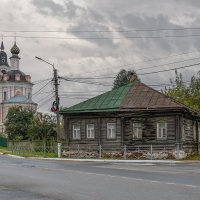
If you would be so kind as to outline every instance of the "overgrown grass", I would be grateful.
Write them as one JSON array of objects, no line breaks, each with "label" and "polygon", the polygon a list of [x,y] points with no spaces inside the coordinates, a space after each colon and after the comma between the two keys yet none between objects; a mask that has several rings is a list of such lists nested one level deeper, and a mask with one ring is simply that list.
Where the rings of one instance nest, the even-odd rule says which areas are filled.
[{"label": "overgrown grass", "polygon": [[0,152],[4,154],[8,154],[11,153],[11,152],[10,148],[6,147],[4,147],[0,146]]},{"label": "overgrown grass", "polygon": [[184,160],[200,160],[200,154],[198,153],[191,155],[185,158]]}]

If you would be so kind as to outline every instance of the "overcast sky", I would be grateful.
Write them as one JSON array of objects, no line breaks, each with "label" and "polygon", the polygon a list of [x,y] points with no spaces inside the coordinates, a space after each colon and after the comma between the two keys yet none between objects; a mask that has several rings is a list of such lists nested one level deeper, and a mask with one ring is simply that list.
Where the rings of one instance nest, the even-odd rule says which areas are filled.
[{"label": "overcast sky", "polygon": [[[36,83],[33,92],[33,100],[38,103],[39,111],[48,112],[53,100],[52,85],[48,81],[36,82],[39,80],[44,80],[52,77],[52,66],[35,59],[36,55],[54,64],[58,70],[59,76],[63,76],[73,78],[90,77],[115,77],[119,70],[124,68],[128,70],[133,69],[139,74],[195,64],[200,62],[200,0],[170,0],[166,1],[154,0],[73,0],[1,0],[0,13],[1,22],[0,31],[4,36],[3,39],[6,53],[10,56],[10,50],[14,41],[14,32],[16,32],[17,38],[17,44],[21,51],[19,55],[21,57],[20,68],[24,73],[31,75],[32,81]],[[80,80],[78,81],[95,82],[94,84],[87,84],[61,80],[59,90],[61,102],[61,106],[69,106],[106,91],[112,89],[113,78],[106,78],[104,79]],[[169,79],[174,77],[174,71],[169,71],[146,75],[140,75],[141,80],[145,83],[151,85],[169,83]],[[196,75],[199,70],[199,66],[196,66],[178,70],[183,75],[185,81],[189,81],[192,75]],[[156,89],[161,89],[161,87],[153,87]],[[158,65],[159,67],[151,68]]]}]

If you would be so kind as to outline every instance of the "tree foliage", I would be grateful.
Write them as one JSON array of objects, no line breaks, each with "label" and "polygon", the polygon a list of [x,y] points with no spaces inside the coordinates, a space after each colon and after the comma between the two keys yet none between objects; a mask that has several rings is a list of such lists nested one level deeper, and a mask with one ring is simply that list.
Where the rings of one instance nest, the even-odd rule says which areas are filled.
[{"label": "tree foliage", "polygon": [[17,106],[9,109],[6,118],[5,126],[6,128],[5,130],[8,135],[8,138],[13,141],[14,140],[21,140],[28,139],[27,133],[29,125],[30,124],[32,119],[33,119],[34,113],[34,112],[32,109],[28,108],[24,108],[21,106]]},{"label": "tree foliage", "polygon": [[200,79],[199,72],[197,78],[196,76],[192,76],[190,84],[188,85],[184,83],[183,78],[181,72],[179,75],[177,71],[175,71],[175,75],[176,75],[175,81],[173,81],[170,79],[172,86],[167,88],[166,86],[163,92],[165,95],[169,96],[183,104],[189,107],[198,111],[200,111]]},{"label": "tree foliage", "polygon": [[55,132],[56,125],[54,117],[50,115],[46,114],[45,115],[39,116],[35,116],[32,120],[28,128],[28,136],[30,140],[46,140],[51,139],[56,137],[56,130]]},{"label": "tree foliage", "polygon": [[6,132],[8,136],[9,140],[13,141],[28,140],[46,140],[51,139],[56,137],[56,133],[55,128],[56,127],[55,118],[52,116],[47,114],[43,115],[36,115],[34,111],[28,108],[24,108],[21,106],[17,106],[9,109],[6,119],[5,125],[6,129]]},{"label": "tree foliage", "polygon": [[129,83],[130,81],[131,73],[135,73],[136,75],[136,73],[133,69],[132,71],[130,70],[126,71],[125,69],[121,69],[119,73],[117,75],[113,83],[113,89],[116,89],[120,87]]}]

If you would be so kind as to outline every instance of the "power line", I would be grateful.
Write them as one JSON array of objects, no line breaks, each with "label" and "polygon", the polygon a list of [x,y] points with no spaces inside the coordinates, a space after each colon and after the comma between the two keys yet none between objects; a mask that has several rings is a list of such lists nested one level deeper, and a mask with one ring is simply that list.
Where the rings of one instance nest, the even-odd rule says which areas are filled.
[{"label": "power line", "polygon": [[32,94],[32,97],[35,95],[47,86],[51,81],[48,81],[45,85],[36,92]]},{"label": "power line", "polygon": [[47,105],[45,104],[47,103],[55,97],[53,96],[49,98],[45,101],[39,106],[38,105],[38,109],[42,107],[43,105]]},{"label": "power line", "polygon": [[[66,37],[48,36],[19,36],[18,34],[17,38],[32,39],[50,39],[67,40],[108,40],[113,39],[117,40],[132,39],[154,39],[171,38],[177,38],[194,37],[200,37],[200,34],[193,34],[191,35],[172,35],[154,36],[133,36],[115,37]],[[12,38],[14,36],[7,36],[5,35],[4,37]]]},{"label": "power line", "polygon": [[105,84],[97,82],[88,82],[73,80],[65,77],[61,77],[59,76],[57,77],[66,81],[70,81],[80,83],[91,84],[96,85],[109,86],[113,86],[111,85]]},{"label": "power line", "polygon": [[[165,66],[173,64],[180,63],[193,60],[200,59],[200,57],[196,57],[196,58],[187,59],[179,61],[168,63],[154,66],[150,67],[142,68],[135,70],[138,71],[146,69],[150,69],[158,67]],[[105,77],[82,77],[78,78],[78,77],[69,78],[65,77],[65,78],[70,80],[75,79],[81,80],[88,79],[112,79],[116,77],[109,77],[103,76]],[[139,73],[138,75],[140,75]]]},{"label": "power line", "polygon": [[[156,58],[148,60],[136,62],[130,64],[126,64],[117,66],[111,66],[111,68],[118,68],[122,67],[131,66],[135,64],[145,63],[148,62],[152,62],[158,60],[162,60],[167,58],[174,57],[182,55],[197,53],[200,53],[200,51],[195,51],[191,52],[187,52],[178,54],[171,55],[164,57]],[[84,74],[92,74],[92,73],[100,71],[100,70],[95,70],[93,71],[87,72]],[[101,70],[102,72],[102,69],[109,68],[107,67],[101,67]],[[113,73],[111,74],[106,74],[109,75],[113,75]]]},{"label": "power line", "polygon": [[200,63],[196,63],[196,64],[189,65],[180,67],[175,67],[177,68],[163,70],[157,71],[147,73],[137,74],[140,75],[145,75],[157,73],[161,72],[165,72],[174,70],[179,69],[191,67],[200,65]]},{"label": "power line", "polygon": [[196,57],[196,58],[187,59],[179,61],[168,63],[154,66],[150,67],[142,68],[136,70],[138,71],[146,69],[149,69],[159,67],[168,65],[173,64],[184,62],[193,60],[200,59],[200,57]]},{"label": "power line", "polygon": [[200,28],[200,27],[184,27],[182,28],[167,28],[145,29],[128,29],[104,30],[68,30],[64,31],[60,30],[3,30],[0,32],[9,33],[14,33],[12,32],[21,33],[74,33],[90,32],[88,33],[95,32],[147,32],[164,31],[175,31],[192,30],[199,30]]},{"label": "power line", "polygon": [[48,78],[46,79],[38,80],[33,82],[34,85],[35,83],[35,85],[46,81],[49,80],[53,79],[52,78]]}]

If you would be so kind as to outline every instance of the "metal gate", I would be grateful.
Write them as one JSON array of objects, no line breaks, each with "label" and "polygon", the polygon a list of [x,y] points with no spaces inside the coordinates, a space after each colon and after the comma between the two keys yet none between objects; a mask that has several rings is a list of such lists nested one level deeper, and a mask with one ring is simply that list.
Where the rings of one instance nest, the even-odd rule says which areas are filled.
[{"label": "metal gate", "polygon": [[0,146],[5,147],[7,147],[7,139],[2,137],[0,137]]}]

